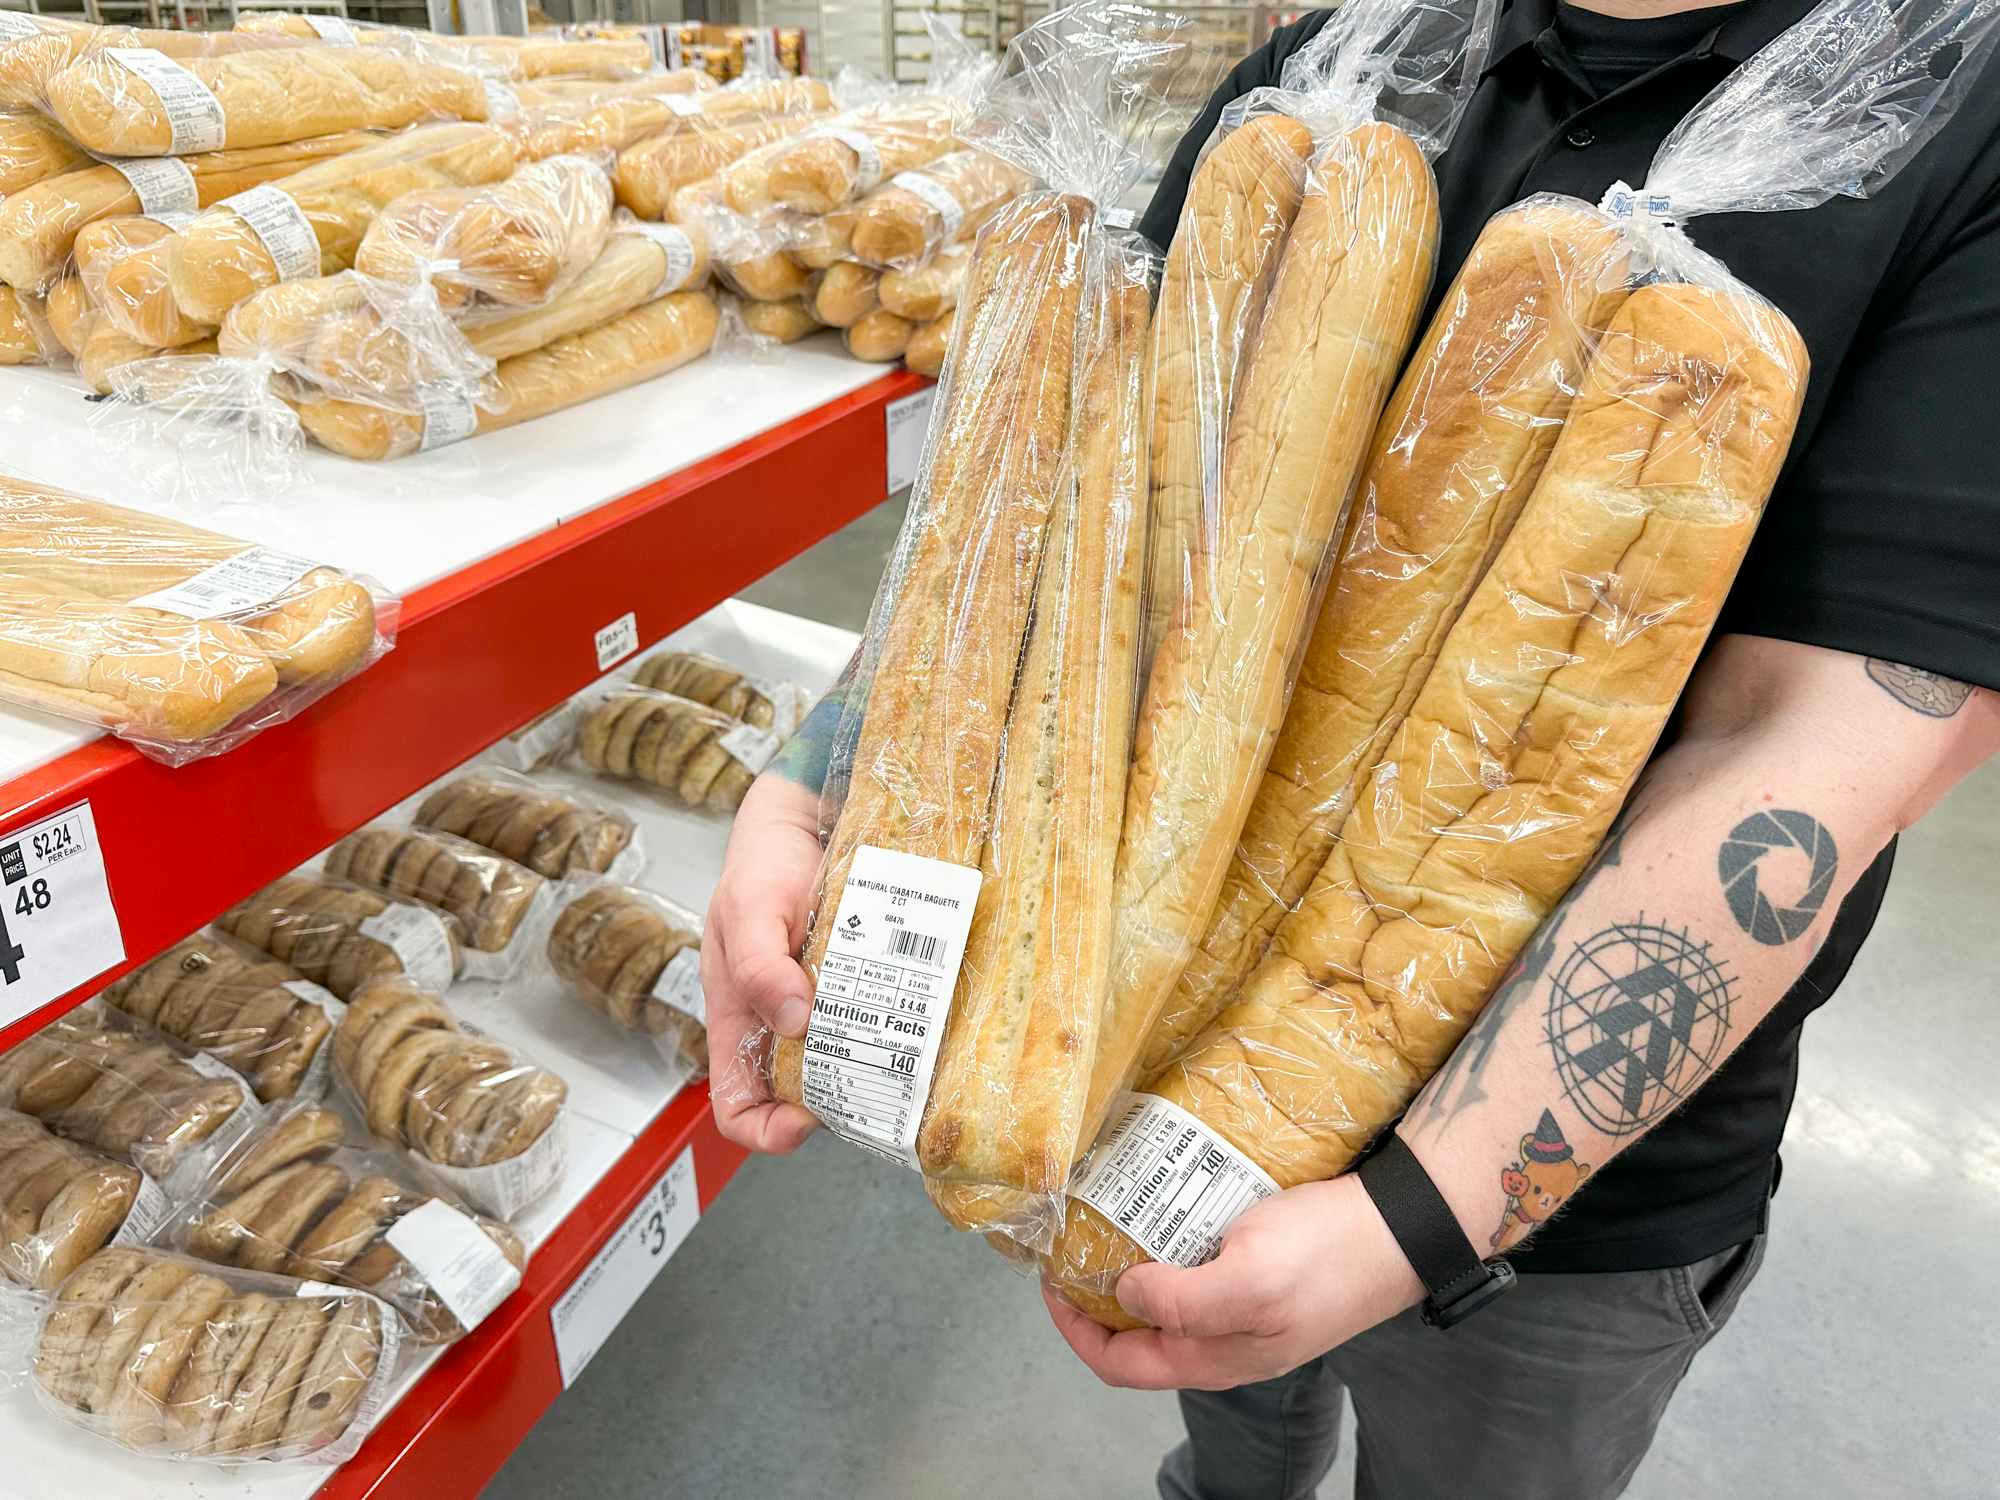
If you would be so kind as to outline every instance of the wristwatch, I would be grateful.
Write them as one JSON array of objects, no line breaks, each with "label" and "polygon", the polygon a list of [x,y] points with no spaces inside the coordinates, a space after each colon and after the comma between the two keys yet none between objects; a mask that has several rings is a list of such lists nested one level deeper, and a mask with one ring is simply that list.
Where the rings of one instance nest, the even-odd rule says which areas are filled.
[{"label": "wristwatch", "polygon": [[1429,1294],[1421,1305],[1421,1317],[1427,1325],[1444,1330],[1458,1324],[1512,1288],[1516,1279],[1512,1267],[1504,1260],[1483,1262],[1427,1171],[1401,1138],[1392,1133],[1383,1147],[1360,1167],[1358,1174],[1365,1189]]}]

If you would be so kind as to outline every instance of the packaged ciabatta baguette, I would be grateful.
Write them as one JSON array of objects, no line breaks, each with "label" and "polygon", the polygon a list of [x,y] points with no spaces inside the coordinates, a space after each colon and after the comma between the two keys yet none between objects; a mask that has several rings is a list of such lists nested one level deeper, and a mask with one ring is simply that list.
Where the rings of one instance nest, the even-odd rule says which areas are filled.
[{"label": "packaged ciabatta baguette", "polygon": [[1049,188],[1016,197],[987,224],[973,252],[911,512],[871,616],[825,805],[830,841],[805,960],[819,987],[808,1039],[778,1043],[774,1086],[850,1139],[951,1181],[1054,1190],[1074,1153],[1103,1000],[1111,928],[1110,877],[1125,787],[1138,681],[1137,632],[1146,508],[1144,422],[1155,254],[1108,211],[1136,178],[1175,71],[1190,59],[1182,22],[1114,4],[1084,4],[1056,12],[1021,35],[969,135]]},{"label": "packaged ciabatta baguette", "polygon": [[[1993,17],[1955,3],[1891,11],[1852,0],[1829,0],[1716,89],[1661,145],[1642,189],[1614,185],[1600,206],[1538,197],[1492,220],[1439,318],[1493,317],[1485,277],[1525,241],[1547,276],[1601,268],[1600,293],[1565,305],[1522,284],[1527,361],[1502,382],[1563,421],[1550,450],[1473,422],[1454,396],[1439,392],[1441,462],[1540,464],[1526,498],[1461,490],[1446,499],[1476,529],[1470,553],[1439,550],[1436,583],[1401,589],[1357,571],[1350,581],[1373,605],[1339,606],[1356,655],[1380,650],[1378,630],[1399,610],[1408,635],[1383,664],[1391,683],[1373,701],[1387,732],[1355,733],[1329,716],[1308,730],[1336,734],[1356,772],[1334,768],[1335,802],[1349,807],[1326,860],[1256,966],[1166,1069],[1123,1098],[1070,1184],[1071,1214],[1043,1270],[1068,1298],[1108,1327],[1132,1326],[1113,1296],[1119,1273],[1147,1256],[1192,1266],[1212,1256],[1238,1212],[1271,1193],[1342,1172],[1447,1058],[1535,930],[1586,866],[1639,776],[1712,627],[1788,451],[1807,376],[1806,350],[1788,319],[1693,243],[1679,224],[1700,214],[1810,206],[1839,193],[1862,197],[1911,157],[1981,70],[1993,39]],[[1481,368],[1457,369],[1435,328],[1415,378],[1481,379]],[[1196,1161],[1213,1182],[1202,1212],[1163,1214]],[[1377,452],[1378,505],[1395,505],[1399,478]],[[1536,331],[1538,306],[1581,322],[1574,332]],[[1572,349],[1584,355],[1573,391],[1565,388]],[[1408,391],[1392,416],[1407,421],[1420,402]],[[1465,572],[1480,574],[1458,605]]]}]

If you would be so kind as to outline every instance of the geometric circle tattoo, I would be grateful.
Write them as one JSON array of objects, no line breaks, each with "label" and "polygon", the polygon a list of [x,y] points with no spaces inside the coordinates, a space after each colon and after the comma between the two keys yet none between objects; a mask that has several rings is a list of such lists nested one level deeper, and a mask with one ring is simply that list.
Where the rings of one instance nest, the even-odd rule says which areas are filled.
[{"label": "geometric circle tattoo", "polygon": [[1610,927],[1579,944],[1555,976],[1546,1018],[1547,1034],[1566,1096],[1592,1125],[1614,1137],[1640,1131],[1672,1111],[1703,1081],[1721,1053],[1728,1032],[1733,981],[1705,944],[1695,942],[1688,934],[1642,920]]},{"label": "geometric circle tattoo", "polygon": [[[1718,867],[1726,898],[1738,925],[1758,942],[1774,946],[1789,942],[1806,931],[1826,900],[1837,871],[1837,850],[1831,834],[1811,816],[1797,811],[1777,810],[1757,813],[1738,824],[1719,848]],[[1811,869],[1805,892],[1785,905],[1773,900],[1760,886],[1759,863],[1773,849],[1797,848],[1810,859]]]}]

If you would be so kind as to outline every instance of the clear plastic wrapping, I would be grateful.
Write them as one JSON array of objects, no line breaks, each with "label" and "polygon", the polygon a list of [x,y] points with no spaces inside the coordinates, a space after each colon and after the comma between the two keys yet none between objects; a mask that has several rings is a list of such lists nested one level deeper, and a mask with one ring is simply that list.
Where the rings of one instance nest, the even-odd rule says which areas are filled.
[{"label": "clear plastic wrapping", "polygon": [[254,10],[238,15],[233,25],[237,34],[285,37],[347,47],[378,48],[440,62],[458,62],[485,77],[514,80],[553,77],[602,81],[639,79],[653,68],[655,59],[643,39],[627,36],[573,36],[540,32],[526,39],[500,35],[456,35],[351,20],[343,16]]},{"label": "clear plastic wrapping", "polygon": [[102,992],[102,1003],[230,1066],[251,1084],[259,1099],[268,1103],[324,1093],[326,1078],[325,1042],[344,1007],[330,992],[266,955],[209,935],[197,934],[173,946]]},{"label": "clear plastic wrapping", "polygon": [[675,194],[683,188],[712,177],[744,155],[806,129],[815,118],[829,114],[832,100],[822,90],[809,87],[806,79],[790,85],[751,85],[746,87],[783,89],[766,100],[768,107],[742,108],[733,88],[700,97],[701,109],[676,120],[674,124],[620,151],[613,177],[619,203],[643,219],[667,219]]},{"label": "clear plastic wrapping", "polygon": [[916,323],[878,307],[860,317],[843,329],[843,342],[851,356],[867,362],[892,362],[902,358],[916,330]]},{"label": "clear plastic wrapping", "polygon": [[592,772],[653,787],[683,807],[732,814],[757,774],[767,765],[782,743],[780,735],[693,700],[634,685],[608,687],[588,694],[579,702],[570,754],[577,765]]},{"label": "clear plastic wrapping", "polygon": [[578,999],[622,1028],[650,1037],[666,1062],[684,1072],[707,1071],[706,1013],[699,968],[702,923],[697,915],[660,895],[590,877],[572,877],[560,890],[560,911],[548,937],[547,956],[551,969]]},{"label": "clear plastic wrapping", "polygon": [[303,558],[151,515],[0,475],[0,697],[110,728],[155,758],[175,763],[228,749],[267,725],[289,717],[391,649],[400,606],[377,585]]},{"label": "clear plastic wrapping", "polygon": [[137,1168],[65,1141],[27,1115],[0,1109],[0,1276],[18,1285],[44,1291],[52,1289],[86,1259],[116,1239],[123,1242],[149,1234],[167,1210],[163,1193]]},{"label": "clear plastic wrapping", "polygon": [[545,777],[531,778],[496,767],[484,767],[447,783],[422,797],[411,818],[416,826],[456,836],[485,847],[553,881],[573,873],[600,874],[623,880],[633,879],[644,867],[644,853],[631,817],[583,791],[558,784]]},{"label": "clear plastic wrapping", "polygon": [[518,1286],[527,1255],[520,1239],[504,1224],[477,1214],[451,1195],[420,1181],[407,1156],[351,1144],[345,1120],[318,1106],[300,1106],[266,1122],[222,1161],[175,1215],[163,1238],[176,1249],[214,1264],[292,1275],[370,1292],[392,1306],[424,1344],[446,1343],[464,1335]]},{"label": "clear plastic wrapping", "polygon": [[746,301],[738,304],[738,315],[743,326],[751,336],[781,344],[791,344],[826,327],[804,297],[775,302]]},{"label": "clear plastic wrapping", "polygon": [[941,375],[955,328],[956,314],[955,309],[917,328],[913,334],[904,356],[906,366],[914,372],[935,378]]},{"label": "clear plastic wrapping", "polygon": [[941,247],[957,238],[968,220],[978,221],[1029,185],[1025,172],[1001,158],[973,148],[945,154],[924,166],[896,174],[864,198],[858,206],[851,241],[853,257],[867,265],[887,269],[908,269],[925,264]]},{"label": "clear plastic wrapping", "polygon": [[754,173],[731,168],[731,205],[744,213],[773,205],[803,213],[826,213],[867,194],[899,173],[921,168],[954,149],[962,105],[942,95],[896,98],[839,116],[778,149]]},{"label": "clear plastic wrapping", "polygon": [[[239,51],[265,51],[293,46],[289,39],[184,30],[91,25],[52,17],[9,15],[0,34],[0,110],[28,110],[42,107],[50,80],[71,64],[117,49],[141,49],[179,60],[217,59]],[[29,29],[17,35],[13,27],[30,24]]]},{"label": "clear plastic wrapping", "polygon": [[406,900],[393,900],[375,891],[327,877],[296,873],[280,878],[218,917],[215,925],[226,934],[281,961],[344,1001],[351,1001],[366,983],[382,975],[406,977],[410,982],[442,992],[463,968],[462,942],[456,921],[441,910]]},{"label": "clear plastic wrapping", "polygon": [[454,919],[463,944],[465,973],[472,978],[504,979],[519,968],[552,914],[554,895],[545,877],[467,840],[426,830],[377,823],[350,836],[329,850],[323,862],[326,874],[402,900],[409,900],[444,911]]},{"label": "clear plastic wrapping", "polygon": [[1700,654],[1785,458],[1808,375],[1805,347],[1783,315],[1696,247],[1672,220],[1684,214],[1793,207],[1870,189],[1940,126],[1992,39],[1992,16],[1950,2],[1892,11],[1836,0],[1768,45],[1668,136],[1642,189],[1614,188],[1601,207],[1541,196],[1496,215],[1474,248],[1377,432],[1357,516],[1349,526],[1282,741],[1297,782],[1265,780],[1217,920],[1149,1053],[1174,1060],[1116,1106],[1114,1124],[1077,1170],[1069,1222],[1043,1267],[1064,1294],[1108,1326],[1130,1326],[1112,1294],[1119,1273],[1150,1253],[1188,1265],[1214,1252],[1227,1216],[1191,1235],[1157,1223],[1115,1184],[1152,1121],[1171,1117],[1261,1195],[1343,1171],[1443,1062],[1612,826]]},{"label": "clear plastic wrapping", "polygon": [[113,1246],[92,1256],[65,1280],[43,1315],[34,1347],[35,1390],[43,1405],[65,1421],[146,1457],[233,1463],[255,1460],[291,1460],[333,1465],[350,1458],[385,1401],[405,1334],[394,1311],[370,1294],[287,1277],[221,1269],[198,1260],[153,1250]]},{"label": "clear plastic wrapping", "polygon": [[0,112],[0,199],[45,180],[87,166],[91,158],[51,121],[37,114]]},{"label": "clear plastic wrapping", "polygon": [[13,365],[49,363],[66,353],[49,323],[45,301],[31,293],[21,293],[10,287],[0,287],[0,365]]},{"label": "clear plastic wrapping", "polygon": [[681,71],[642,81],[611,95],[548,102],[528,107],[507,125],[523,160],[539,160],[558,153],[603,150],[622,152],[664,132],[694,131],[700,127],[682,125],[682,121],[701,120],[718,127],[728,121],[832,107],[827,86],[816,80],[744,83],[711,92],[667,85],[690,78],[708,82],[702,75]]},{"label": "clear plastic wrapping", "polygon": [[883,308],[892,313],[919,322],[933,322],[953,309],[964,280],[970,250],[947,250],[919,267],[884,272],[877,286],[877,295]]},{"label": "clear plastic wrapping", "polygon": [[814,313],[822,322],[834,327],[847,328],[878,308],[881,272],[853,261],[842,261],[813,276],[809,297]]},{"label": "clear plastic wrapping", "polygon": [[109,217],[86,224],[77,234],[73,249],[75,269],[94,312],[119,334],[143,348],[158,350],[192,345],[214,337],[215,329],[184,316],[173,296],[169,271],[175,233],[189,220],[177,215],[161,218],[135,215]]}]

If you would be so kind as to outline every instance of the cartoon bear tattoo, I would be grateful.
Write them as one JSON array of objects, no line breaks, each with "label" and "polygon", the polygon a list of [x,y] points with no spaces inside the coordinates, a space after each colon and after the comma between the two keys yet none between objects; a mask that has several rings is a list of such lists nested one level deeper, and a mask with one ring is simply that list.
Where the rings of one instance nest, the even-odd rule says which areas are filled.
[{"label": "cartoon bear tattoo", "polygon": [[1576,1161],[1574,1151],[1551,1112],[1545,1109],[1534,1131],[1522,1137],[1518,1161],[1501,1172],[1501,1188],[1510,1200],[1490,1243],[1494,1250],[1510,1249],[1551,1216],[1590,1175],[1591,1165]]}]

